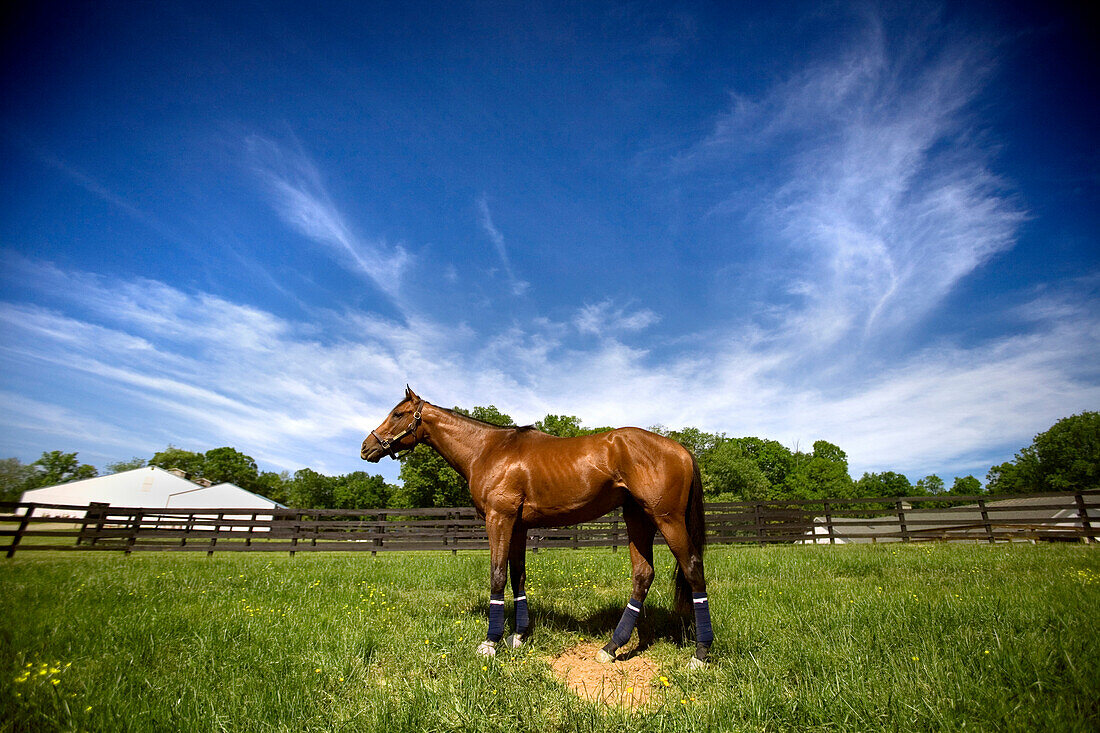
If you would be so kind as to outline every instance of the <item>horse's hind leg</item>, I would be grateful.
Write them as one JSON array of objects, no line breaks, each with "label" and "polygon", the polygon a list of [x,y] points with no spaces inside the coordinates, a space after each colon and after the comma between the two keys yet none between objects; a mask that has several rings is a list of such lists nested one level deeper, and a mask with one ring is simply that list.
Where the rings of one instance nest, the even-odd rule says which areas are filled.
[{"label": "horse's hind leg", "polygon": [[517,520],[514,526],[509,551],[509,575],[513,594],[515,618],[515,633],[504,640],[507,647],[514,648],[521,646],[529,631],[529,615],[525,589],[526,529],[521,520]]},{"label": "horse's hind leg", "polygon": [[653,541],[656,528],[653,522],[635,502],[627,501],[623,508],[623,516],[627,528],[633,572],[633,587],[631,599],[628,603],[610,641],[597,654],[597,660],[601,662],[609,662],[614,659],[616,650],[628,642],[632,634],[654,576],[653,557]]},{"label": "horse's hind leg", "polygon": [[696,626],[697,649],[692,659],[692,666],[701,666],[708,660],[710,648],[713,642],[713,634],[706,591],[702,554],[692,543],[684,521],[679,521],[669,518],[658,519],[658,526],[686,579],[691,589]]}]

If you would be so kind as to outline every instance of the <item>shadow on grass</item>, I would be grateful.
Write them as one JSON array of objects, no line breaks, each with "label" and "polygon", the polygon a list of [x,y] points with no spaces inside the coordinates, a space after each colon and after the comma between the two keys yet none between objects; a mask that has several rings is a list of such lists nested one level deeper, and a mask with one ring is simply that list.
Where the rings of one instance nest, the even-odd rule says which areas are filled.
[{"label": "shadow on grass", "polygon": [[[532,632],[541,626],[551,630],[575,633],[598,640],[609,640],[622,615],[624,609],[622,605],[608,604],[585,615],[552,608],[533,606],[530,610]],[[619,658],[628,659],[645,651],[657,641],[668,641],[678,646],[684,646],[689,636],[685,618],[667,608],[644,606],[635,629],[639,640],[636,647]],[[488,603],[483,601],[472,606],[470,613],[484,615],[487,619]],[[510,634],[512,621],[509,615],[506,625]]]}]

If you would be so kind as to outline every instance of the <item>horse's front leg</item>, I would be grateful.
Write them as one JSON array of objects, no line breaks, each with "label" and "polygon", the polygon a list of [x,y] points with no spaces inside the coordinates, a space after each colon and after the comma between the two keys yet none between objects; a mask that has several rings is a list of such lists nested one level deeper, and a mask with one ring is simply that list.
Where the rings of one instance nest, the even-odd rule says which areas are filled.
[{"label": "horse's front leg", "polygon": [[504,594],[507,578],[508,562],[512,531],[517,518],[515,514],[506,514],[496,511],[486,512],[486,526],[490,549],[490,582],[489,619],[487,638],[477,647],[477,652],[486,656],[495,656],[496,643],[503,637],[504,625]]},{"label": "horse's front leg", "polygon": [[509,557],[509,573],[514,601],[515,623],[515,633],[504,640],[507,647],[516,648],[522,645],[528,633],[530,624],[525,586],[526,575],[525,570],[526,545],[527,537],[526,528],[521,520],[517,520],[514,525],[511,539]]}]

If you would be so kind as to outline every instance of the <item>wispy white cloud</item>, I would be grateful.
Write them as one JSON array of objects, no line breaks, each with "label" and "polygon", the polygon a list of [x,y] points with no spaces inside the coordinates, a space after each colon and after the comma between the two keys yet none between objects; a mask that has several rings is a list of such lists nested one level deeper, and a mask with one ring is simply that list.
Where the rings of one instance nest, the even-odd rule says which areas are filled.
[{"label": "wispy white cloud", "polygon": [[598,303],[586,305],[579,309],[573,321],[575,326],[580,333],[599,336],[640,331],[658,322],[661,318],[650,309],[644,308],[629,312],[624,307],[616,307],[612,300],[608,299]]},{"label": "wispy white cloud", "polygon": [[523,295],[530,289],[530,283],[517,278],[513,272],[504,237],[493,222],[487,199],[483,194],[477,201],[479,216],[479,221],[483,230],[493,243],[509,281],[513,294],[517,296]]},{"label": "wispy white cloud", "polygon": [[309,156],[300,150],[279,144],[268,138],[254,135],[247,138],[246,143],[252,165],[268,189],[273,207],[286,223],[308,239],[323,246],[345,267],[357,274],[368,278],[384,293],[400,305],[399,293],[402,277],[409,262],[409,255],[401,245],[391,245],[382,240],[369,240],[355,233],[331,198],[320,172]]},{"label": "wispy white cloud", "polygon": [[825,349],[917,326],[963,279],[993,256],[1011,248],[1026,212],[991,168],[992,148],[971,111],[994,67],[992,48],[980,38],[953,36],[949,30],[916,29],[904,42],[886,36],[881,24],[870,17],[860,39],[834,60],[809,66],[755,99],[736,95],[729,111],[718,119],[711,134],[675,161],[677,170],[727,178],[731,194],[713,213],[740,211],[759,223],[761,232],[786,254],[784,272],[777,282],[796,303],[785,312],[786,324],[799,339]]}]

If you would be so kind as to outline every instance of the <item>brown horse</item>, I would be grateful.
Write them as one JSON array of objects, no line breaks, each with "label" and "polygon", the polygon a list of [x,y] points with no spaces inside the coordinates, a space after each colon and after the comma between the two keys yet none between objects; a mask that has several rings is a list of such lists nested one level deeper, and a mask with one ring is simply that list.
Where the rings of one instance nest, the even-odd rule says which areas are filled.
[{"label": "brown horse", "polygon": [[703,571],[704,521],[700,474],[694,456],[679,443],[636,427],[573,438],[558,438],[529,427],[499,427],[430,404],[407,388],[405,397],[362,443],[361,458],[373,462],[423,443],[430,445],[468,482],[475,508],[485,518],[491,561],[488,639],[477,648],[481,654],[493,655],[504,631],[504,593],[510,565],[517,631],[505,641],[510,646],[520,646],[528,630],[528,613],[524,588],[527,529],[566,526],[595,519],[621,505],[628,533],[633,572],[633,594],[610,641],[596,657],[602,661],[612,661],[616,650],[628,641],[654,576],[653,545],[655,530],[660,530],[678,563],[675,579],[676,603],[682,612],[693,606],[697,632],[697,647],[691,664],[705,663],[713,640]]}]

